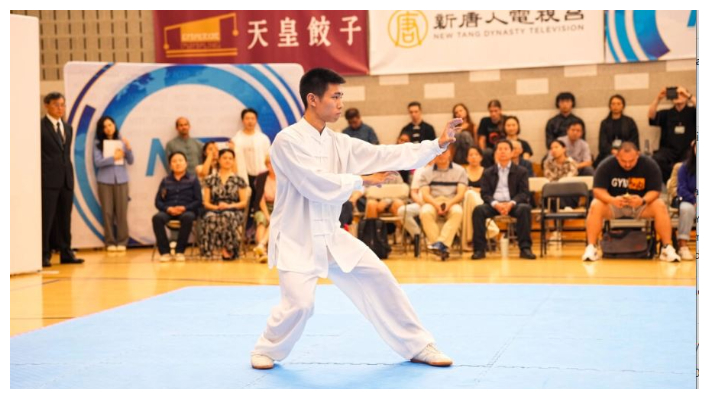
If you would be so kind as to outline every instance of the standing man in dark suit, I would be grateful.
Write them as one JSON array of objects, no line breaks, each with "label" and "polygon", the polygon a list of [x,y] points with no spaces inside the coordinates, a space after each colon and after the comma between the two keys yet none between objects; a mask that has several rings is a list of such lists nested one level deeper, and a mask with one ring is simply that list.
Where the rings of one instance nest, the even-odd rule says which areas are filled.
[{"label": "standing man in dark suit", "polygon": [[486,219],[499,215],[509,215],[516,218],[516,229],[520,251],[520,257],[526,259],[536,259],[536,255],[531,250],[531,212],[528,173],[524,168],[517,165],[511,160],[513,148],[511,142],[507,140],[501,140],[495,146],[495,158],[498,163],[484,170],[481,180],[481,195],[484,203],[476,207],[473,212],[473,236],[474,252],[472,256],[473,260],[485,258],[486,238]]},{"label": "standing man in dark suit", "polygon": [[51,92],[44,99],[46,115],[41,122],[41,162],[42,184],[42,199],[43,267],[50,267],[51,249],[60,249],[60,263],[82,263],[85,261],[76,257],[71,249],[71,218],[74,186],[73,167],[70,157],[70,153],[73,136],[72,128],[62,120],[66,109],[65,98],[61,93]]}]

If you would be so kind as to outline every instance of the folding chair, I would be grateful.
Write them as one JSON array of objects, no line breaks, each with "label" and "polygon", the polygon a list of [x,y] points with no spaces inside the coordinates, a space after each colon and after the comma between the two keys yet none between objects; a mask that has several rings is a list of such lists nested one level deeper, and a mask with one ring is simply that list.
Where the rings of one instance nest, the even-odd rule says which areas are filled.
[{"label": "folding chair", "polygon": [[[559,242],[563,245],[563,221],[577,219],[586,219],[590,202],[586,201],[585,207],[567,211],[560,209],[560,200],[563,198],[582,198],[588,196],[588,186],[582,181],[563,182],[559,181],[546,184],[542,189],[541,228],[540,254],[543,258],[546,252],[548,241],[546,235],[546,226],[548,220],[553,220],[559,232]],[[555,207],[552,206],[552,202],[555,202]],[[565,240],[570,243],[573,240]],[[585,238],[583,242],[588,242]]]},{"label": "folding chair", "polygon": [[[404,200],[405,205],[408,204],[410,188],[408,184],[404,183],[393,183],[391,184],[385,184],[380,187],[375,186],[371,186],[366,189],[365,196],[368,200],[373,199],[379,200],[388,198]],[[394,223],[399,222],[402,226],[400,240],[404,254],[407,252],[407,247],[405,237],[405,229],[403,229],[403,224],[406,217],[406,208],[404,208],[404,215],[402,216],[388,212],[381,214],[378,218],[387,223]],[[394,244],[397,243],[396,233],[394,233]]]}]

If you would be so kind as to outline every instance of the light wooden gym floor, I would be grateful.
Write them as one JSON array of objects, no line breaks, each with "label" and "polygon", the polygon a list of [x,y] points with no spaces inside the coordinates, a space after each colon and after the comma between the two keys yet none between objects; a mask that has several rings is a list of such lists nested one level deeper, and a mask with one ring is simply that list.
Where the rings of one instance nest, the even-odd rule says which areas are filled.
[{"label": "light wooden gym floor", "polygon": [[[82,250],[77,254],[87,261],[82,265],[57,265],[58,257],[53,258],[53,266],[40,273],[11,277],[11,336],[48,326],[65,320],[98,312],[188,286],[263,285],[278,285],[276,269],[269,270],[266,265],[257,263],[253,255],[233,262],[188,260],[184,263],[151,261],[151,249],[132,249],[123,254],[111,254],[98,250]],[[565,244],[563,251],[551,244],[548,256],[533,261],[519,259],[517,249],[511,248],[509,258],[503,260],[498,254],[489,254],[485,260],[471,261],[469,252],[464,252],[462,258],[455,250],[445,263],[433,255],[422,254],[421,258],[415,259],[410,251],[408,255],[394,252],[386,262],[400,283],[415,283],[560,284],[679,286],[695,286],[696,262],[667,263],[656,260],[603,260],[593,263],[582,263],[583,244]],[[533,250],[539,255],[538,241]]]}]

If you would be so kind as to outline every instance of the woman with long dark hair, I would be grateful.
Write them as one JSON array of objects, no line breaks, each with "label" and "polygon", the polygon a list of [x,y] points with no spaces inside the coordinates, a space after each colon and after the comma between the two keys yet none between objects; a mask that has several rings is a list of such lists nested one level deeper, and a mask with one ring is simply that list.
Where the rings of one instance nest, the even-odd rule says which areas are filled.
[{"label": "woman with long dark hair", "polygon": [[694,219],[696,215],[696,142],[693,140],[688,158],[680,168],[678,174],[678,184],[677,193],[679,200],[679,222],[677,235],[679,247],[679,254],[682,260],[691,260],[695,259],[695,255],[691,253],[687,245],[690,238],[689,234],[694,223]]},{"label": "woman with long dark hair", "polygon": [[633,142],[640,149],[638,129],[634,119],[623,114],[626,103],[624,97],[619,94],[615,94],[609,98],[609,114],[601,123],[599,137],[599,153],[594,166],[596,166],[609,155],[615,155],[622,142],[627,141]]},{"label": "woman with long dark hair", "polygon": [[[127,139],[121,137],[114,120],[109,116],[103,116],[98,120],[96,130],[96,141],[93,155],[95,167],[97,168],[98,198],[101,204],[104,230],[104,239],[107,250],[111,252],[118,251],[125,251],[129,237],[127,218],[127,211],[129,198],[128,191],[128,175],[126,164],[133,164],[134,160],[132,149]],[[112,154],[104,154],[104,146],[107,140],[120,141]],[[114,223],[117,229],[114,235]]]},{"label": "woman with long dark hair", "polygon": [[463,103],[458,103],[453,107],[452,112],[453,118],[459,118],[463,119],[460,132],[456,134],[456,140],[451,147],[452,149],[452,161],[463,166],[467,165],[468,150],[475,145],[474,134],[474,130],[475,126],[470,117],[468,109]]}]

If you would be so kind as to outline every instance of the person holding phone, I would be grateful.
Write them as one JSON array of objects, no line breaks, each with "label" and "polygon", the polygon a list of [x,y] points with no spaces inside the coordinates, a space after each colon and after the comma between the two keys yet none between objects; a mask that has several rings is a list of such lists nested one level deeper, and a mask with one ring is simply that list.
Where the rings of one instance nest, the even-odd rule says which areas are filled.
[{"label": "person holding phone", "polygon": [[306,108],[302,119],[277,134],[271,148],[271,161],[276,174],[277,193],[271,218],[268,254],[269,267],[277,266],[281,291],[280,304],[274,307],[265,329],[251,353],[251,366],[256,369],[272,369],[275,362],[287,357],[302,334],[308,320],[313,313],[316,287],[319,278],[328,278],[349,297],[390,347],[405,359],[434,366],[451,366],[452,360],[436,348],[433,336],[422,325],[408,299],[389,269],[364,243],[340,228],[339,217],[343,204],[354,191],[366,186],[381,185],[391,178],[389,171],[419,168],[447,149],[453,142],[462,120],[452,119],[437,140],[424,140],[419,144],[376,145],[333,132],[326,124],[336,122],[343,112],[343,78],[331,69],[315,68],[304,74],[300,81],[300,97]]},{"label": "person holding phone", "polygon": [[[659,149],[653,153],[653,159],[659,164],[662,174],[662,181],[666,182],[669,178],[675,163],[681,162],[696,135],[696,110],[697,98],[683,86],[663,88],[650,105],[648,113],[649,122],[650,126],[657,126],[661,128],[661,132]],[[673,102],[673,108],[657,111],[658,105],[664,98]]]}]

